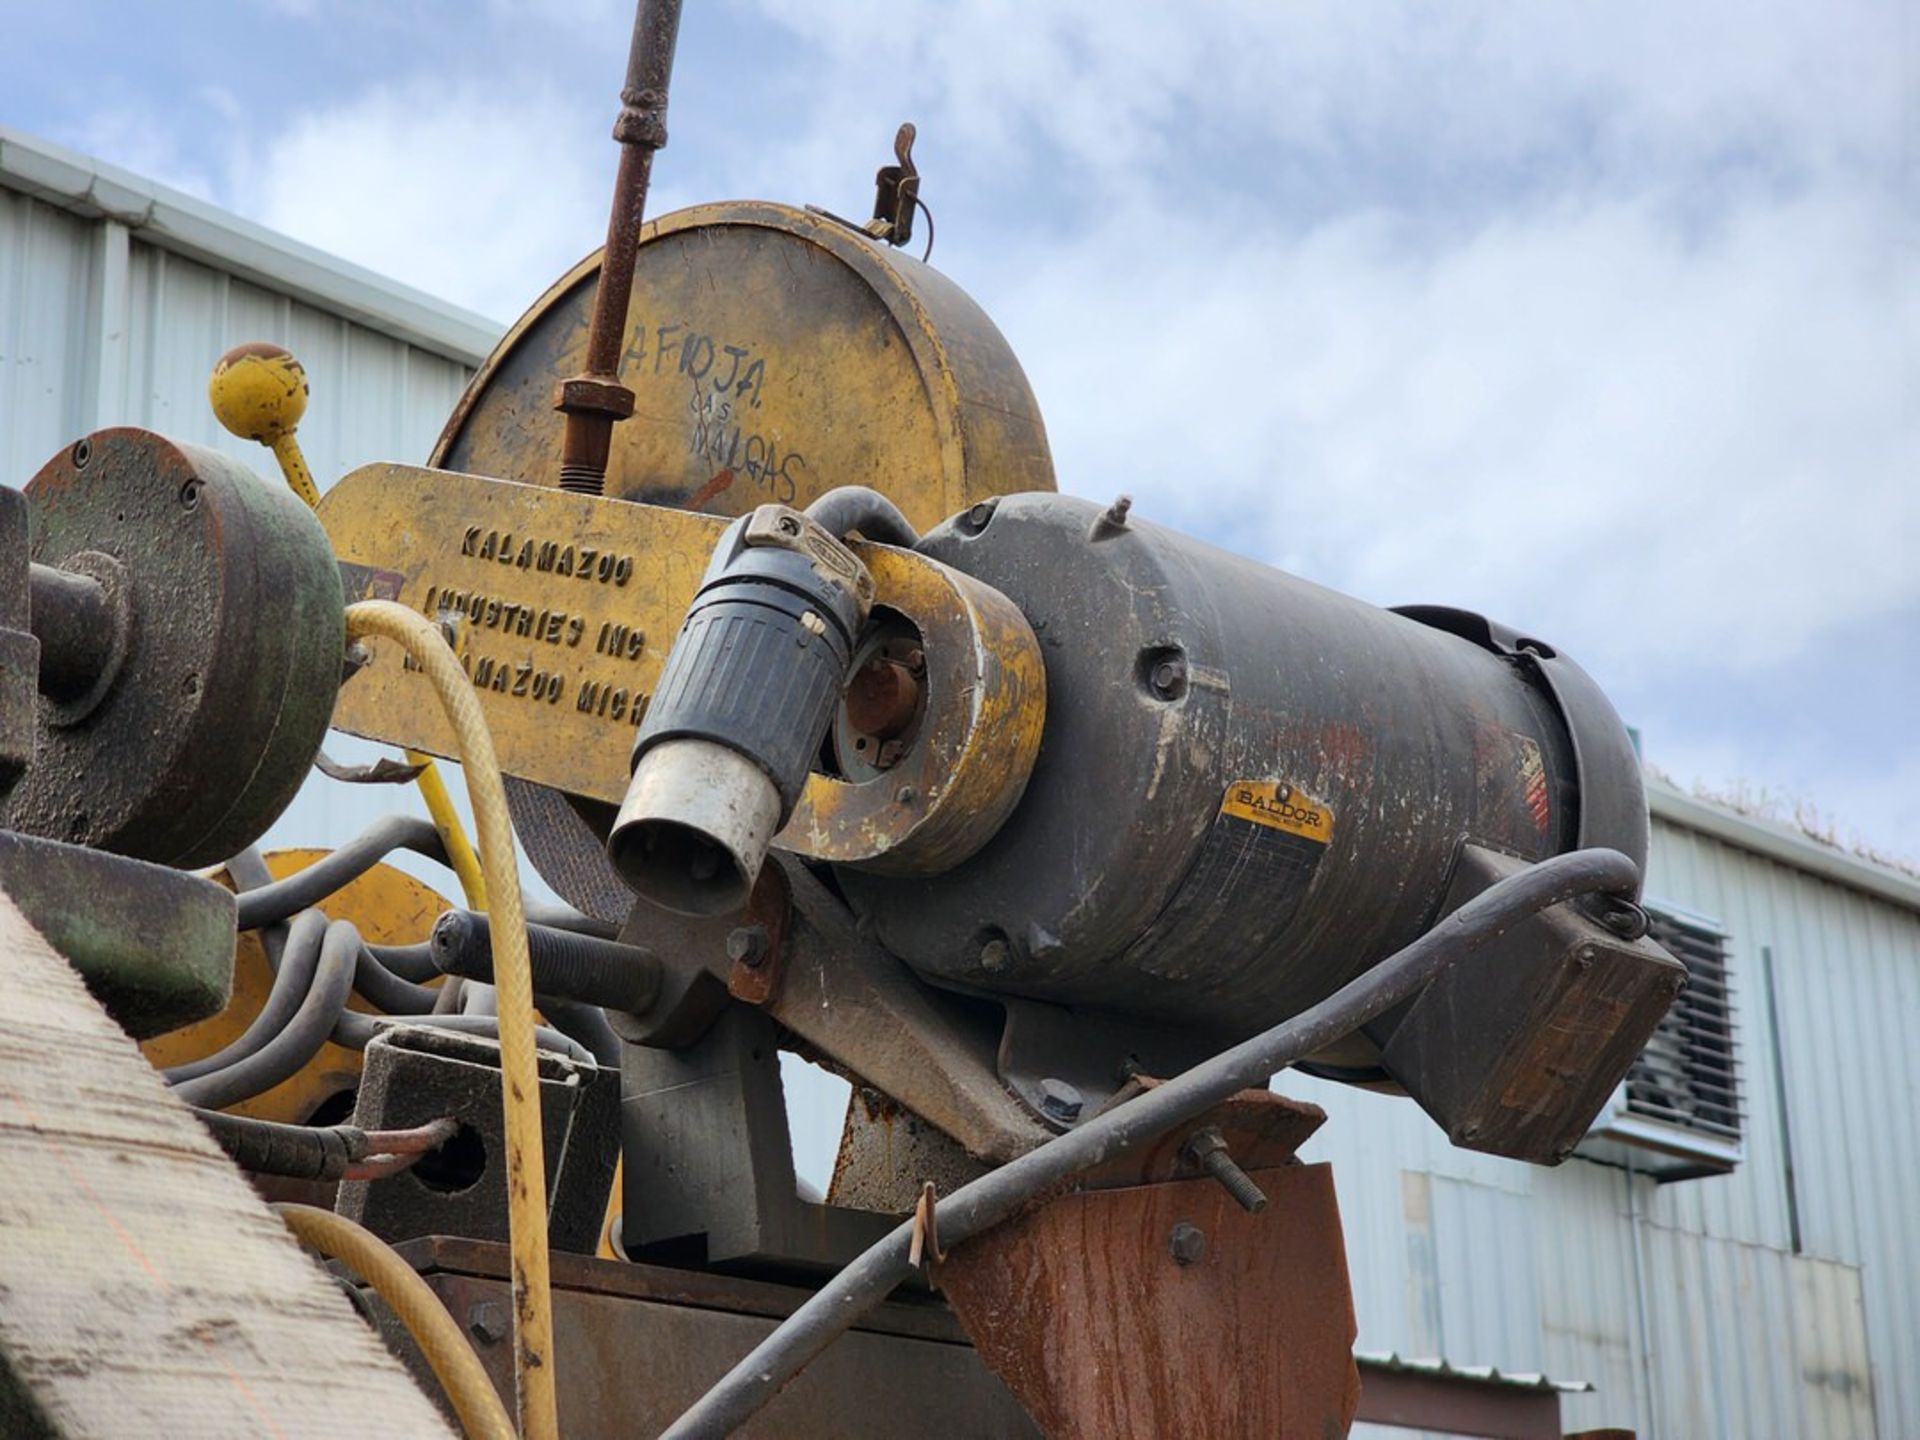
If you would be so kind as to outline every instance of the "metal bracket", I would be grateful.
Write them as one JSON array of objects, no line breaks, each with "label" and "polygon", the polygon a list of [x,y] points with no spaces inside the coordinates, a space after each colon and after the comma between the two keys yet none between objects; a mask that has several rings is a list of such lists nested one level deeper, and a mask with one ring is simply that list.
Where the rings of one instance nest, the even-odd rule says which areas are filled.
[{"label": "metal bracket", "polygon": [[894,142],[895,164],[881,167],[876,174],[876,194],[873,220],[865,229],[871,234],[895,247],[905,246],[912,237],[914,212],[918,199],[919,175],[911,154],[917,131],[910,121],[899,126]]},{"label": "metal bracket", "polygon": [[1016,1097],[1050,1130],[1064,1131],[1095,1114],[1139,1071],[1160,1076],[1179,1074],[1224,1048],[1210,1039],[1025,999],[1006,999],[1004,1024],[996,1054],[997,1073]]},{"label": "metal bracket", "polygon": [[779,1067],[776,1028],[768,1015],[734,1003],[701,1040],[678,1052],[632,1045],[625,1053],[621,1103],[625,1190],[621,1226],[621,1245],[630,1258],[695,1259],[709,1264],[742,1261],[834,1267],[844,1264],[893,1226],[891,1217],[803,1200],[798,1193]]},{"label": "metal bracket", "polygon": [[[784,872],[793,906],[781,951],[785,970],[760,1009],[801,1043],[907,1107],[981,1159],[1001,1164],[1043,1143],[1049,1133],[1003,1085],[993,1059],[998,1030],[996,1007],[933,989],[859,931],[845,907],[795,858],[775,852],[767,864]],[[667,975],[698,974],[721,988],[735,973],[727,939],[743,922],[738,916],[694,921],[643,904],[636,907],[621,938],[660,955]],[[611,1017],[622,1038],[639,1045],[680,1047],[705,1032],[661,1025],[659,1005],[645,1015]],[[710,990],[685,987],[702,1009]],[[712,1011],[690,1018],[712,1020]]]}]

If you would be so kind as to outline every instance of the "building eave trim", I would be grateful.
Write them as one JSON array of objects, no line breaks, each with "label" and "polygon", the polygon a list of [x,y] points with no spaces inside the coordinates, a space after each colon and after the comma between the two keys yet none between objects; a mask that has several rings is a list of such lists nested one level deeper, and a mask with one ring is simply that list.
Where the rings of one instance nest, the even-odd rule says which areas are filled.
[{"label": "building eave trim", "polygon": [[143,240],[470,367],[477,367],[505,331],[500,324],[239,217],[207,202],[0,124],[0,184],[85,218],[117,220]]},{"label": "building eave trim", "polygon": [[1654,776],[1646,777],[1650,809],[1655,818],[1716,839],[1821,878],[1920,912],[1920,881],[1891,868],[1826,845],[1773,822],[1747,816],[1693,796]]}]

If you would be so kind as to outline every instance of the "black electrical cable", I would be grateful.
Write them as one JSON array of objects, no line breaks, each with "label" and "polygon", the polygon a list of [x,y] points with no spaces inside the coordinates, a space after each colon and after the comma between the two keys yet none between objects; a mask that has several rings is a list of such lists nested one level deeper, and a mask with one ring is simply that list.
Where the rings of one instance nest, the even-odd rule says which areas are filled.
[{"label": "black electrical cable", "polygon": [[[1553,857],[1495,883],[1416,940],[1308,1010],[1220,1054],[954,1191],[935,1207],[934,1228],[944,1244],[958,1244],[1003,1221],[1048,1188],[1129,1151],[1198,1116],[1243,1089],[1264,1086],[1274,1073],[1326,1046],[1421,991],[1439,972],[1534,913],[1580,895],[1601,892],[1632,898],[1640,877],[1634,862],[1613,850],[1591,849]],[[915,1271],[907,1259],[914,1225],[909,1220],[866,1251],[786,1319],[669,1428],[661,1440],[718,1440],[745,1424],[801,1369]]]},{"label": "black electrical cable", "polygon": [[[274,878],[258,848],[250,846],[225,862],[225,868],[237,894],[260,889],[273,883]],[[270,969],[277,974],[280,968],[282,953],[286,938],[286,925],[282,923],[263,927],[259,937]]]},{"label": "black electrical cable", "polygon": [[175,1093],[188,1104],[216,1110],[266,1091],[298,1072],[328,1039],[351,993],[361,942],[358,931],[350,922],[338,920],[327,923],[312,981],[292,1018],[257,1050],[224,1067],[175,1084]]},{"label": "black electrical cable", "polygon": [[[661,986],[661,964],[647,948],[529,923],[526,930],[531,983],[536,997],[583,1001],[599,1006],[636,1014],[651,1008]],[[445,973],[490,983],[493,979],[493,944],[488,916],[469,910],[449,910],[436,919],[429,945],[433,964]]]},{"label": "black electrical cable", "polygon": [[373,947],[363,945],[357,958],[354,988],[357,993],[390,1015],[422,1015],[432,1012],[437,996],[437,988],[414,983],[396,974],[380,961]]},{"label": "black electrical cable", "polygon": [[287,1027],[311,990],[329,920],[321,911],[308,909],[297,914],[286,928],[285,942],[271,988],[258,1014],[241,1035],[211,1055],[170,1067],[160,1072],[170,1084],[178,1084],[220,1071],[257,1053]]},{"label": "black electrical cable", "polygon": [[842,486],[828,491],[810,504],[804,512],[838,539],[856,530],[868,540],[904,548],[918,546],[921,537],[894,502],[877,491],[865,486]]},{"label": "black electrical cable", "polygon": [[256,890],[273,883],[273,877],[257,847],[249,846],[225,862],[225,868],[237,892]]},{"label": "black electrical cable", "polygon": [[622,927],[587,914],[565,904],[530,901],[524,907],[527,922],[551,928],[608,939],[616,938]]},{"label": "black electrical cable", "polygon": [[419,983],[436,978],[441,974],[433,962],[428,941],[402,945],[369,943],[367,948],[377,961],[396,976],[410,982]]},{"label": "black electrical cable", "polygon": [[237,896],[238,929],[252,929],[282,920],[300,910],[316,905],[367,871],[396,849],[407,849],[442,864],[448,863],[441,837],[430,821],[416,817],[392,814],[376,821],[359,835],[301,872]]},{"label": "black electrical cable", "polygon": [[454,976],[448,978],[440,988],[432,1014],[443,1015],[464,1013],[464,1002],[467,983],[463,977]]},{"label": "black electrical cable", "polygon": [[239,1166],[256,1174],[308,1180],[369,1179],[399,1172],[446,1143],[457,1132],[457,1122],[450,1117],[402,1129],[365,1130],[355,1125],[303,1126],[197,1108],[194,1112],[223,1151]]},{"label": "black electrical cable", "polygon": [[[620,927],[584,914],[566,905],[530,903],[525,906],[525,918],[530,925],[603,939],[612,939],[617,935]],[[443,973],[433,962],[430,940],[404,945],[369,944],[368,949],[383,966],[404,980],[419,983],[436,979]]]},{"label": "black electrical cable", "polygon": [[223,1151],[240,1167],[258,1174],[319,1181],[341,1179],[350,1165],[369,1153],[365,1132],[353,1126],[309,1127],[229,1114],[217,1110],[195,1109],[196,1115]]}]

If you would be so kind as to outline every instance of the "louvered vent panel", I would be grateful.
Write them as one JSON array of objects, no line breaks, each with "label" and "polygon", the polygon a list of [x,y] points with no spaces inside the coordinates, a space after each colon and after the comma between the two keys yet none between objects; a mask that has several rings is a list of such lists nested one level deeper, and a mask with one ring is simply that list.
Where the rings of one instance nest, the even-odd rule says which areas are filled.
[{"label": "louvered vent panel", "polygon": [[1688,969],[1688,982],[1642,1052],[1626,1081],[1626,1111],[1716,1139],[1739,1142],[1743,1121],[1735,1039],[1736,1012],[1729,986],[1725,936],[1715,928],[1649,907],[1650,937],[1670,951]]}]

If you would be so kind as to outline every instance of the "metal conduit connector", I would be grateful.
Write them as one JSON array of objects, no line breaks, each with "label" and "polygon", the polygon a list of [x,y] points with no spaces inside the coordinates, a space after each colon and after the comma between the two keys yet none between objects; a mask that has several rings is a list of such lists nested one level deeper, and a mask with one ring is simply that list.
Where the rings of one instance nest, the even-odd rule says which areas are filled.
[{"label": "metal conduit connector", "polygon": [[774,835],[790,816],[845,692],[854,646],[874,598],[874,580],[861,560],[817,518],[771,503],[736,521],[723,535],[670,653],[636,738],[632,779],[607,843],[611,865],[643,898],[691,916],[728,914],[744,907]]},{"label": "metal conduit connector", "polygon": [[[526,927],[533,992],[538,996],[551,997],[631,1013],[645,1013],[653,1004],[660,986],[659,958],[646,948],[529,923]],[[450,910],[438,917],[430,941],[430,957],[441,972],[490,983],[493,979],[493,945],[488,917],[467,910]]]}]

